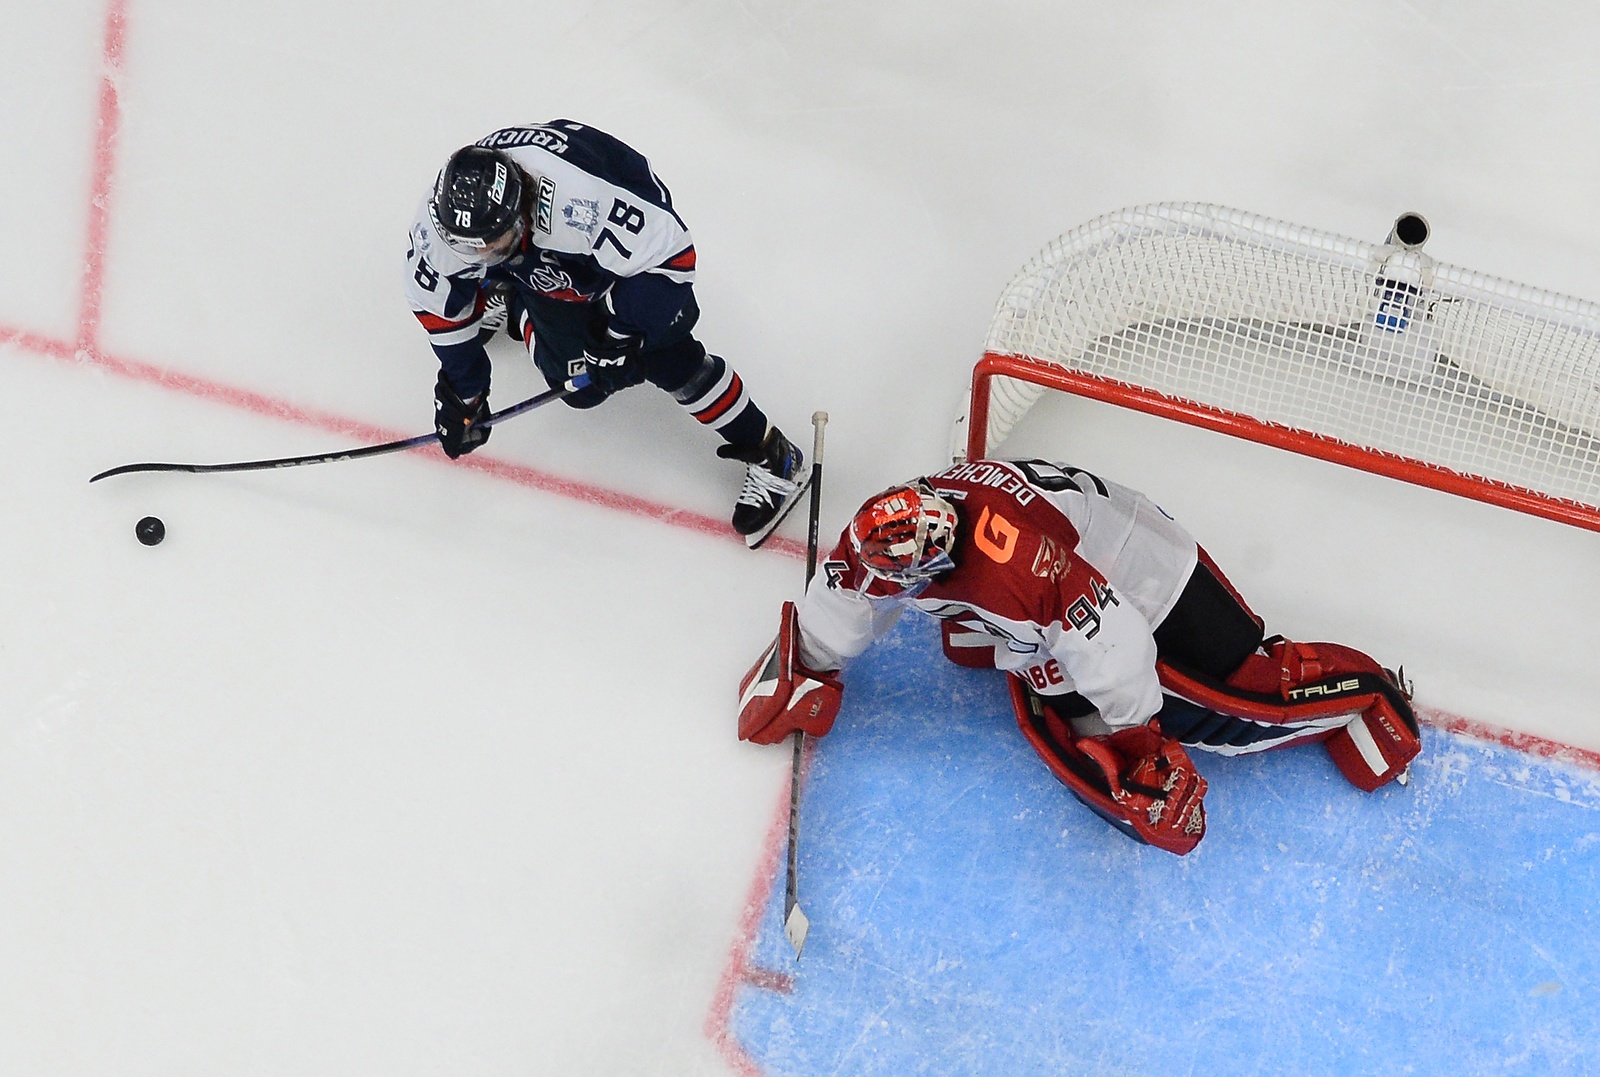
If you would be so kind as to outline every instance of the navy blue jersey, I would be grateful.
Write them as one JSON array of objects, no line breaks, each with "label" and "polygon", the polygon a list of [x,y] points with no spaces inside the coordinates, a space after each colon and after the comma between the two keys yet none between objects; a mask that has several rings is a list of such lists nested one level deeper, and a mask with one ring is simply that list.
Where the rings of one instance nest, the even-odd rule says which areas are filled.
[{"label": "navy blue jersey", "polygon": [[506,152],[524,172],[529,227],[520,249],[504,262],[486,267],[463,260],[435,232],[424,200],[409,232],[407,296],[454,388],[465,398],[474,398],[489,385],[489,362],[480,337],[485,289],[496,282],[510,283],[525,297],[584,304],[604,303],[613,329],[643,337],[646,348],[690,306],[696,254],[687,228],[672,207],[670,193],[655,175],[645,157],[608,134],[567,119],[497,130],[477,143]]}]

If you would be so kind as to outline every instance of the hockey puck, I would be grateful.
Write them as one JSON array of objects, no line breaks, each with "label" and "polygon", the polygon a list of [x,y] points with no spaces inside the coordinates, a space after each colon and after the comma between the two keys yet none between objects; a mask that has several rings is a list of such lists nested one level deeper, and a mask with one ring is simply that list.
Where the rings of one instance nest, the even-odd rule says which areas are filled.
[{"label": "hockey puck", "polygon": [[148,516],[139,520],[135,528],[136,536],[141,543],[147,546],[154,546],[162,542],[165,536],[165,528],[163,523],[159,518]]}]

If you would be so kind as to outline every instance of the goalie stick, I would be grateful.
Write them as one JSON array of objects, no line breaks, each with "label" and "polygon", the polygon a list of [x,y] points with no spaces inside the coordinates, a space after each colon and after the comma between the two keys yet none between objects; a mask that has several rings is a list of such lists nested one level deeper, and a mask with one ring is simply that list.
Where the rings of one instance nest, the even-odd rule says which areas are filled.
[{"label": "goalie stick", "polygon": [[[799,960],[810,928],[809,921],[799,904],[798,889],[798,852],[800,788],[805,739],[804,731],[796,731],[793,738],[788,829],[786,881],[784,915],[784,930]],[[810,499],[805,581],[808,587],[816,568],[822,475],[824,429],[829,417],[826,412],[818,411],[813,414],[814,440],[809,486]]]},{"label": "goalie stick", "polygon": [[[109,469],[90,477],[91,483],[113,476],[131,473],[150,472],[219,473],[276,469],[363,458],[412,449],[436,442],[437,434],[431,431],[427,434],[376,445],[302,456],[219,464],[163,463],[133,463]],[[480,424],[486,428],[518,416],[588,385],[587,377],[578,377],[560,388],[551,389],[491,415]]]}]

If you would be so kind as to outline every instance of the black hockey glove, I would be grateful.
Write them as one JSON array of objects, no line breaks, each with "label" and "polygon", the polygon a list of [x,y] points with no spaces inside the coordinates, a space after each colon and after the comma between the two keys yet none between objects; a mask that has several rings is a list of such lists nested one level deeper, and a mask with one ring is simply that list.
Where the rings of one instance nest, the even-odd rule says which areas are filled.
[{"label": "black hockey glove", "polygon": [[591,385],[608,395],[645,381],[644,366],[639,354],[643,342],[639,336],[619,334],[616,330],[598,325],[592,325],[583,358],[587,369]]},{"label": "black hockey glove", "polygon": [[492,428],[480,425],[490,414],[487,390],[470,405],[459,398],[442,371],[435,388],[435,429],[441,445],[452,460],[472,451],[488,440]]}]

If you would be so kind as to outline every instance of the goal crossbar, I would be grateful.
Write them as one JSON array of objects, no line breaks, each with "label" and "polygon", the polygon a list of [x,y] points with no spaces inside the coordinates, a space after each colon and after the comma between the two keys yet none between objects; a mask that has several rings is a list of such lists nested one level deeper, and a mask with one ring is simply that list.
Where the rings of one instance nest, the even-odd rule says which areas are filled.
[{"label": "goal crossbar", "polygon": [[985,353],[973,370],[968,430],[967,459],[979,459],[989,454],[985,436],[994,379],[1004,377],[1161,417],[1396,479],[1600,532],[1600,508],[1552,497],[1534,491],[1457,472],[1433,464],[1348,443],[1307,430],[1273,424],[1244,415],[1165,395],[1147,388],[1067,370],[1024,356]]}]

